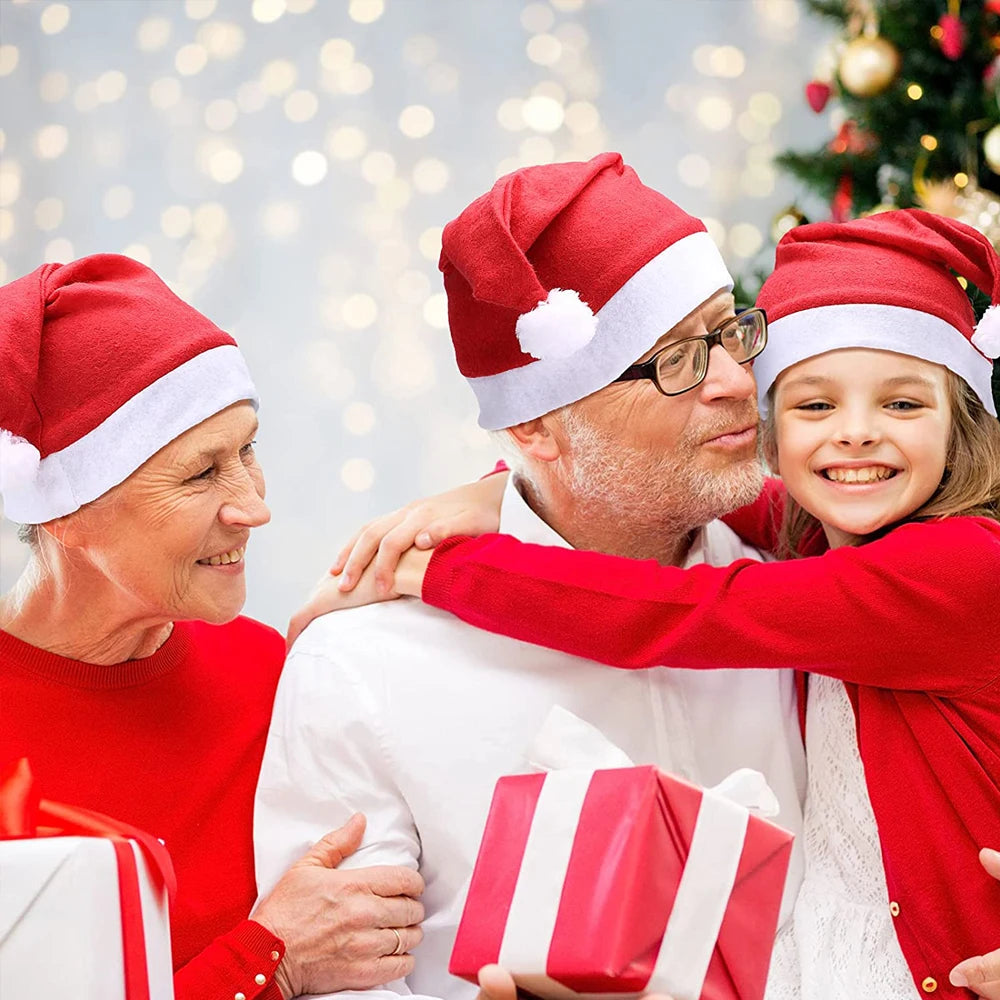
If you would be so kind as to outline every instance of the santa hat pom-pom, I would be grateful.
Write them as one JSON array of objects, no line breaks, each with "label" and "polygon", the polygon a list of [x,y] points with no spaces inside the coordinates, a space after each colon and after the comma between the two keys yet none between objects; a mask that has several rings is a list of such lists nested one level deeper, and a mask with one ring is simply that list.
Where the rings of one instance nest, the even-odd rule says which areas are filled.
[{"label": "santa hat pom-pom", "polygon": [[576,290],[552,289],[545,300],[541,301],[532,311],[521,315],[517,321],[515,330],[520,346],[524,352],[539,360],[562,359],[570,357],[588,344],[596,332],[598,320],[588,305],[581,300]]},{"label": "santa hat pom-pom", "polygon": [[985,312],[977,325],[971,342],[979,351],[987,357],[993,359],[1000,357],[1000,305],[991,305]]},{"label": "santa hat pom-pom", "polygon": [[28,441],[5,430],[0,430],[0,492],[23,486],[32,482],[37,474],[40,458],[39,451]]}]

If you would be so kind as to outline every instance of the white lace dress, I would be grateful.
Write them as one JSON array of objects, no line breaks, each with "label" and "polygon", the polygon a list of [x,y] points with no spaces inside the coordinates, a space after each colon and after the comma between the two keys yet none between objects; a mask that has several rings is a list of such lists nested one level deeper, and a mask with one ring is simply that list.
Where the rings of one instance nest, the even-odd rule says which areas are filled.
[{"label": "white lace dress", "polygon": [[914,1000],[920,995],[898,944],[890,911],[876,824],[867,790],[857,741],[855,713],[842,681],[814,675],[809,678],[806,737],[808,784],[804,821],[805,874],[791,918],[777,937],[765,1000]]}]

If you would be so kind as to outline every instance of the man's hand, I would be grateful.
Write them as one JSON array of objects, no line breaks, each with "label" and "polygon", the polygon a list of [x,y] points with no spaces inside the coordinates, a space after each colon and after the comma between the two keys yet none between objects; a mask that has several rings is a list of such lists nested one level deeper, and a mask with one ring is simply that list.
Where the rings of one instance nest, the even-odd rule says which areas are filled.
[{"label": "man's hand", "polygon": [[416,900],[425,887],[421,876],[410,868],[385,866],[341,871],[335,867],[359,847],[365,826],[364,817],[357,813],[346,825],[328,834],[287,871],[269,895],[260,902],[251,917],[284,941],[286,951],[275,977],[285,999],[302,994],[329,993],[347,989],[368,989],[406,976],[414,969],[410,951],[422,940],[423,905]]},{"label": "man's hand", "polygon": [[[478,975],[480,990],[477,1000],[517,1000],[518,991],[514,981],[510,974],[499,965],[487,965],[480,970]],[[672,1000],[664,994],[647,994],[640,1000]]]},{"label": "man's hand", "polygon": [[[960,963],[951,971],[949,979],[953,986],[964,986],[987,1000],[1000,1000],[1000,948],[987,954],[967,959]],[[1000,852],[985,847],[979,854],[981,863],[987,872],[1000,881]]]}]

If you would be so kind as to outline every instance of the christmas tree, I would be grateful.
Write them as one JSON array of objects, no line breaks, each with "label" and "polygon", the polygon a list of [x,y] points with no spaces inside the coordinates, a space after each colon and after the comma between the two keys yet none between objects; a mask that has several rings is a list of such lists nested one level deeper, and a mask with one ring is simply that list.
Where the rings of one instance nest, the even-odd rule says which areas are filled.
[{"label": "christmas tree", "polygon": [[[818,114],[836,100],[831,140],[813,152],[787,151],[776,162],[830,204],[828,218],[842,220],[891,208],[918,207],[960,219],[1000,243],[1000,0],[805,0],[814,13],[836,22],[841,30],[813,80],[806,84],[804,98]],[[806,218],[794,204],[777,215],[771,231],[775,240]],[[990,303],[979,291],[969,287],[978,314]],[[995,366],[994,393],[1000,398],[1000,366]]]}]

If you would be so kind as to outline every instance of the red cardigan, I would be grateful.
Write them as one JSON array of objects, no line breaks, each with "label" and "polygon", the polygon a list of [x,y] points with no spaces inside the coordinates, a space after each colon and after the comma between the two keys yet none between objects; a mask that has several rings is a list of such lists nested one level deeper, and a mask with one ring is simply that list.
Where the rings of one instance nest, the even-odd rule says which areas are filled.
[{"label": "red cardigan", "polygon": [[[879,832],[897,935],[919,991],[955,999],[973,995],[948,983],[948,972],[959,960],[1000,947],[1000,884],[981,870],[978,848],[996,843],[1000,824],[1000,614],[992,603],[1000,585],[1000,523],[988,519],[954,518],[936,523],[905,525],[860,548],[840,548],[816,557],[772,564],[743,560],[721,568],[702,565],[685,570],[594,553],[524,544],[505,536],[447,540],[434,551],[423,585],[423,599],[479,627],[623,668],[801,668],[844,680],[856,708],[859,745]],[[757,541],[767,541],[774,523],[763,504],[737,517],[739,527]]]},{"label": "red cardigan", "polygon": [[[253,798],[276,686],[284,656],[284,641],[274,630],[244,617],[222,627],[193,622],[177,623],[165,644],[149,657],[105,667],[54,656],[0,630],[0,702],[4,707],[0,734],[0,762],[27,756],[43,797],[98,810],[164,839],[177,873],[178,893],[170,916],[177,1000],[217,1000],[243,993],[248,1000],[281,1000],[273,975],[284,949],[281,941],[247,916],[256,898],[252,837]],[[259,973],[266,977],[263,986],[254,981]]]}]

